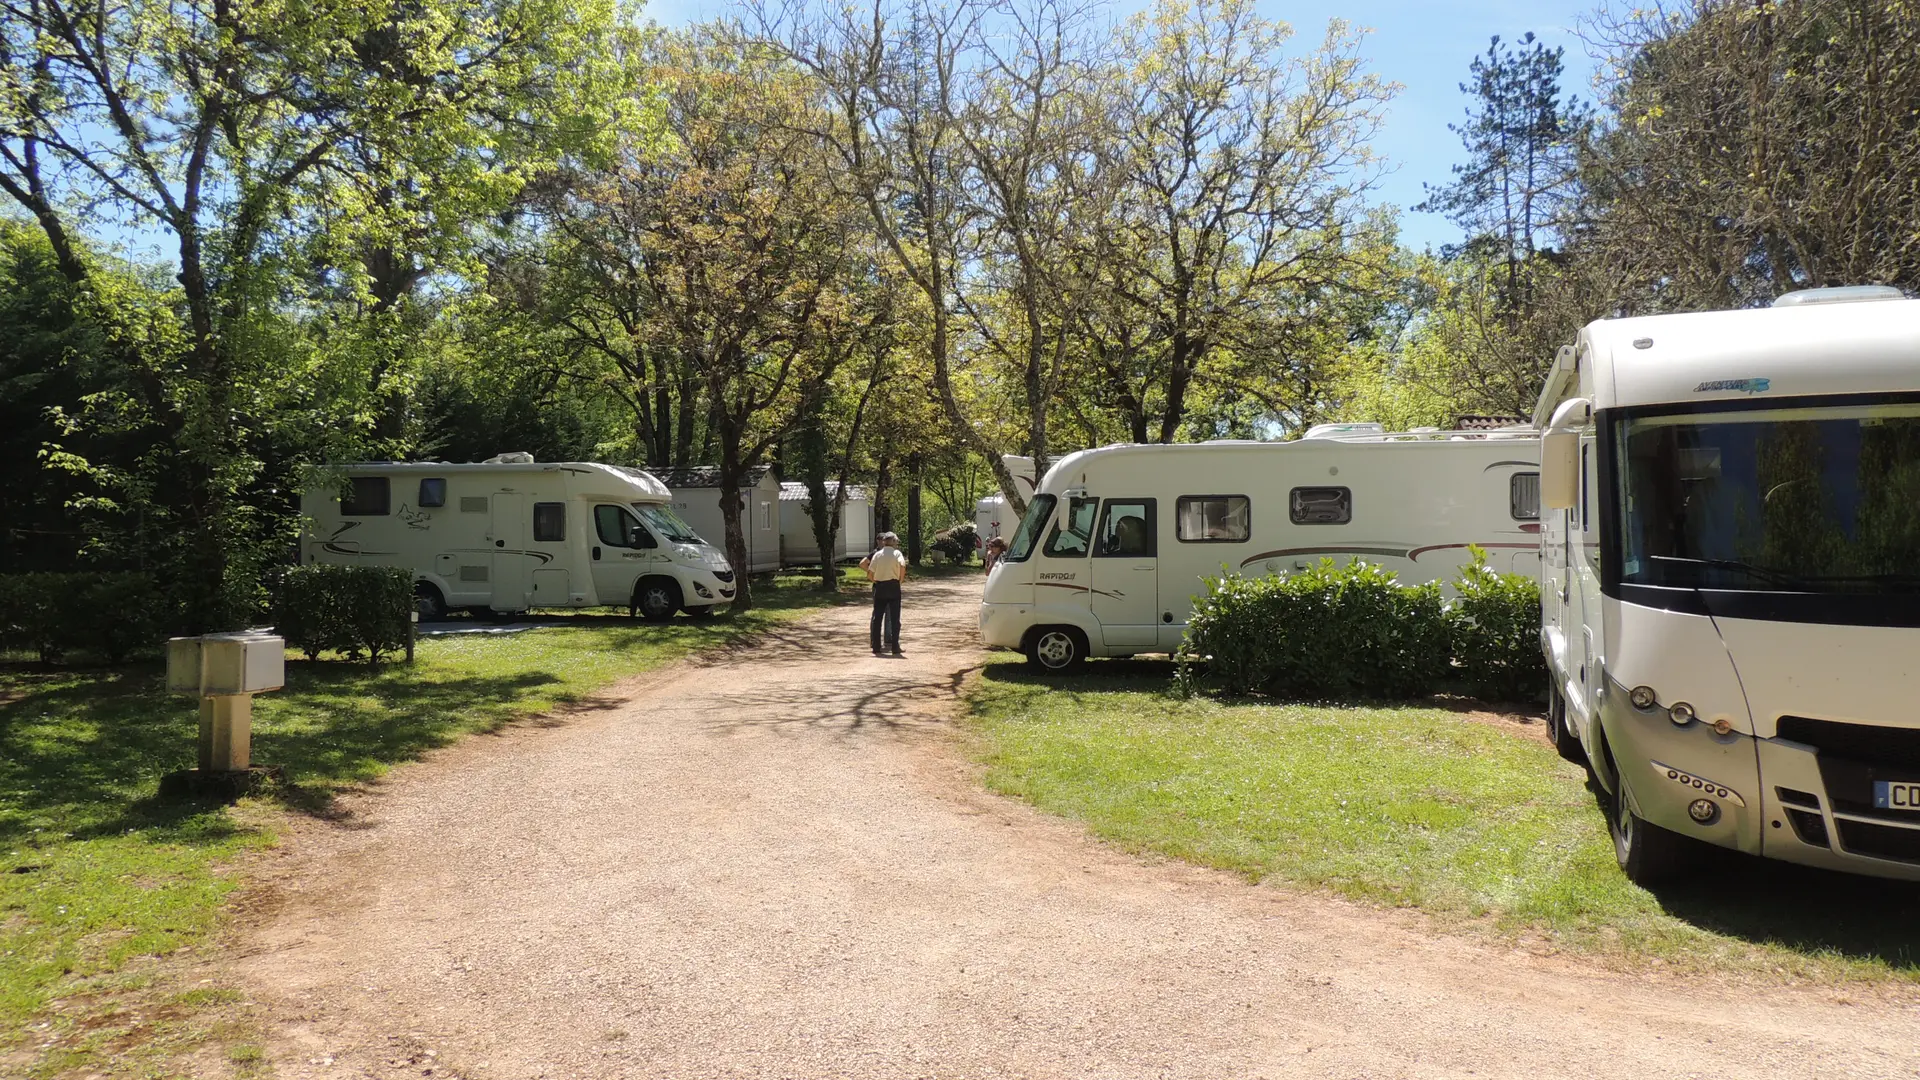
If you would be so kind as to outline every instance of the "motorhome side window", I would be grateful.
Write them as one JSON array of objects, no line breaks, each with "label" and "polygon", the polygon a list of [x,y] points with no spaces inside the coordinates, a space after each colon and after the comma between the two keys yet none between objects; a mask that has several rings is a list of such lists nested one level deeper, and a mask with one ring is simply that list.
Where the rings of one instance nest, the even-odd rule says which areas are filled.
[{"label": "motorhome side window", "polygon": [[1205,496],[1181,496],[1176,503],[1176,538],[1183,542],[1244,542],[1250,538],[1250,500],[1247,496],[1229,495],[1209,495]]},{"label": "motorhome side window", "polygon": [[420,480],[416,505],[420,508],[437,508],[446,506],[447,482],[445,478],[424,478]]},{"label": "motorhome side window", "polygon": [[646,534],[636,519],[623,508],[617,505],[601,504],[594,509],[596,530],[600,543],[608,547],[639,548],[653,546],[651,536]]},{"label": "motorhome side window", "polygon": [[1302,487],[1292,489],[1290,497],[1290,519],[1294,525],[1329,525],[1346,524],[1351,521],[1352,501],[1350,489],[1343,487]]},{"label": "motorhome side window", "polygon": [[390,482],[388,477],[363,477],[349,477],[348,485],[340,499],[340,512],[343,517],[387,516],[390,512]]},{"label": "motorhome side window", "polygon": [[1539,519],[1539,474],[1535,472],[1519,472],[1510,477],[1510,515],[1514,520],[1533,521]]},{"label": "motorhome side window", "polygon": [[1154,500],[1108,500],[1099,531],[1095,554],[1101,557],[1152,557],[1156,554],[1153,522],[1154,514]]},{"label": "motorhome side window", "polygon": [[1052,530],[1044,550],[1050,557],[1083,557],[1088,553],[1095,515],[1099,504],[1097,498],[1081,497],[1070,500],[1068,509]]},{"label": "motorhome side window", "polygon": [[565,504],[557,502],[540,502],[533,505],[533,539],[537,542],[558,542],[565,540]]},{"label": "motorhome side window", "polygon": [[1030,557],[1042,532],[1049,521],[1055,502],[1055,495],[1041,494],[1035,496],[1028,506],[1027,513],[1023,516],[1006,552],[1002,559],[1007,562],[1022,562]]}]

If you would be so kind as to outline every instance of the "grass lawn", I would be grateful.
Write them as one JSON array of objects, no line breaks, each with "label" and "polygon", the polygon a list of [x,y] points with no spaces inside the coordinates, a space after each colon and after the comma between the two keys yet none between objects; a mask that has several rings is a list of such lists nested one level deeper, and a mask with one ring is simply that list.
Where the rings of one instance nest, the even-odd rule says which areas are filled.
[{"label": "grass lawn", "polygon": [[177,964],[155,963],[156,957],[192,958],[218,924],[223,900],[239,882],[224,867],[237,853],[272,843],[275,814],[323,811],[333,792],[465,735],[546,710],[702,648],[728,643],[829,598],[811,589],[818,581],[790,576],[756,589],[757,610],[742,617],[652,625],[600,615],[575,616],[562,625],[511,635],[422,638],[414,665],[288,661],[287,688],[255,699],[254,760],[284,766],[291,785],[233,808],[216,802],[154,798],[159,776],[194,764],[198,714],[192,700],[165,696],[157,662],[112,669],[43,670],[27,664],[0,664],[0,1076],[165,1075],[165,1063],[185,1053],[217,1053],[223,1071],[246,1076],[261,1066],[232,990],[179,982]]},{"label": "grass lawn", "polygon": [[1616,868],[1604,821],[1578,767],[1564,763],[1544,744],[1441,707],[1247,704],[1165,697],[1170,664],[1095,661],[1081,677],[1044,681],[1015,663],[990,663],[972,690],[970,731],[990,787],[1083,822],[1097,835],[1130,850],[1157,853],[1243,874],[1321,888],[1354,899],[1427,911],[1441,920],[1552,948],[1597,954],[1625,963],[1776,973],[1815,979],[1886,978],[1920,980],[1920,886],[1816,872],[1715,851],[1697,881],[1650,892],[1628,883]]}]

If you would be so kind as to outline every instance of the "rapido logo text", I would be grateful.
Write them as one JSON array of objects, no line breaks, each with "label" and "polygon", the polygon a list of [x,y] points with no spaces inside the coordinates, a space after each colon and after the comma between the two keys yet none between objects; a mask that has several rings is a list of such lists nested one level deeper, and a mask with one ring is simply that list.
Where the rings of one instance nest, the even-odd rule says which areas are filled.
[{"label": "rapido logo text", "polygon": [[1694,392],[1699,393],[1729,391],[1737,391],[1752,394],[1767,392],[1770,387],[1770,380],[1766,378],[1749,378],[1747,379],[1721,380],[1703,382],[1696,386]]}]

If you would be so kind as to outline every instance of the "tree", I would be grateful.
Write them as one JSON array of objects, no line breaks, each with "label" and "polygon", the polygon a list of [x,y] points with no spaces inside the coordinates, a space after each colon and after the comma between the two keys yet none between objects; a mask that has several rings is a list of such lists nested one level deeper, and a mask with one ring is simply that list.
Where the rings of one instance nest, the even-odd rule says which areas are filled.
[{"label": "tree", "polygon": [[1494,35],[1485,56],[1471,61],[1472,81],[1459,86],[1472,100],[1465,125],[1448,125],[1461,139],[1469,161],[1453,167],[1454,183],[1441,188],[1428,185],[1429,198],[1414,210],[1445,214],[1467,234],[1464,249],[1500,263],[1505,271],[1500,305],[1515,317],[1524,317],[1533,304],[1532,269],[1542,241],[1577,194],[1578,150],[1591,118],[1591,109],[1561,89],[1564,49],[1548,49],[1530,30],[1522,36],[1517,50]]},{"label": "tree", "polygon": [[[412,213],[411,206],[385,207],[351,197],[370,188],[368,162],[420,166],[409,177],[446,195],[433,201],[446,216],[523,177],[438,167],[492,136],[476,113],[549,116],[539,103],[515,96],[533,69],[576,68],[611,19],[610,3],[512,0],[493,5],[445,0],[319,0],[292,12],[276,4],[199,0],[121,5],[23,0],[0,7],[0,189],[40,224],[67,279],[91,288],[95,267],[75,237],[73,215],[78,207],[108,206],[134,227],[167,237],[177,269],[182,316],[179,336],[140,337],[137,390],[119,403],[122,411],[141,411],[167,432],[173,453],[144,462],[149,475],[129,482],[128,493],[152,492],[177,544],[172,574],[196,629],[233,625],[251,614],[260,566],[276,544],[271,516],[258,512],[273,415],[283,396],[303,393],[276,302],[307,241],[324,230],[332,246],[349,247]],[[360,47],[382,41],[377,57]]]},{"label": "tree", "polygon": [[[1180,437],[1196,389],[1212,378],[1212,367],[1231,355],[1250,356],[1251,339],[1238,333],[1258,315],[1291,308],[1298,317],[1316,318],[1321,309],[1300,299],[1357,277],[1378,245],[1380,221],[1369,216],[1361,200],[1375,173],[1367,143],[1393,88],[1362,70],[1358,37],[1336,20],[1317,50],[1300,58],[1284,54],[1290,28],[1258,17],[1250,0],[1163,0],[1125,26],[1117,52],[1131,60],[1121,83],[1119,160],[1128,184],[1090,253],[1116,301],[1091,304],[1082,322],[1099,378],[1135,441],[1171,442]],[[1242,390],[1269,373],[1263,364],[1236,372]],[[1283,411],[1304,403],[1275,401]]]},{"label": "tree", "polygon": [[1589,31],[1619,76],[1608,97],[1612,117],[1583,160],[1583,181],[1588,193],[1580,222],[1579,255],[1606,264],[1624,279],[1617,306],[1639,312],[1756,305],[1792,289],[1839,284],[1884,283],[1920,289],[1920,62],[1920,13],[1911,4],[1808,0],[1765,3],[1695,0],[1675,8],[1600,17]]}]

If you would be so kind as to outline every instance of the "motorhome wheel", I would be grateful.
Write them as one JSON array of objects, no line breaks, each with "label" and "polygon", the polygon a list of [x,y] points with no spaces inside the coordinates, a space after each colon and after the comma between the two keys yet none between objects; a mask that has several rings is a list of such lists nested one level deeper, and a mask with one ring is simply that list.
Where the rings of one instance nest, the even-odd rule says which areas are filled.
[{"label": "motorhome wheel", "polygon": [[700,605],[702,606],[687,607],[683,609],[689,618],[699,620],[711,619],[716,613],[718,605]]},{"label": "motorhome wheel", "polygon": [[448,609],[444,598],[437,587],[427,582],[419,582],[415,584],[414,597],[415,608],[422,623],[443,620],[447,615]]},{"label": "motorhome wheel", "polygon": [[1587,762],[1585,751],[1578,737],[1571,732],[1567,725],[1567,703],[1555,677],[1549,674],[1548,707],[1545,723],[1547,737],[1563,759],[1574,764],[1585,766]]},{"label": "motorhome wheel", "polygon": [[1633,812],[1626,779],[1616,764],[1613,769],[1615,785],[1608,816],[1618,864],[1629,880],[1644,887],[1670,881],[1684,874],[1689,862],[1689,855],[1696,854],[1701,845],[1688,838],[1651,824]]},{"label": "motorhome wheel", "polygon": [[1070,627],[1042,627],[1033,633],[1028,648],[1028,659],[1031,664],[1051,672],[1066,672],[1078,667],[1086,658],[1087,646],[1079,631]]},{"label": "motorhome wheel", "polygon": [[681,608],[682,598],[678,583],[671,578],[655,577],[641,580],[636,589],[636,606],[642,618],[656,622],[668,620]]}]

